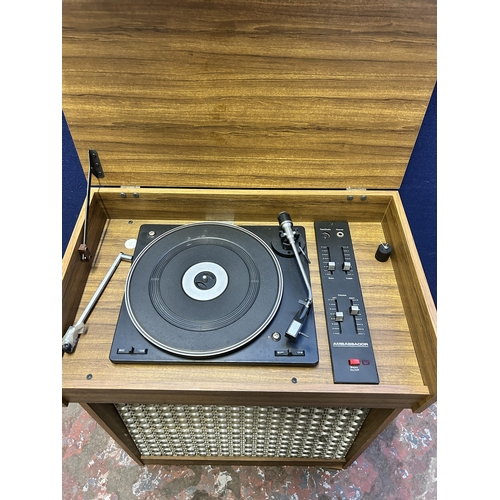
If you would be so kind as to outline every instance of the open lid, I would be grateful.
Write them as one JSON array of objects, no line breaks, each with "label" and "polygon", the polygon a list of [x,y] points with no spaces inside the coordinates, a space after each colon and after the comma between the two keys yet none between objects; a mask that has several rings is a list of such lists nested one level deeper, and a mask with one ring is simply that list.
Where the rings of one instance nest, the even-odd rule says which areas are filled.
[{"label": "open lid", "polygon": [[380,0],[277,0],[63,0],[63,110],[85,172],[88,167],[88,150],[97,150],[105,175],[100,185],[122,186],[298,188],[399,188],[436,80],[436,0]]}]

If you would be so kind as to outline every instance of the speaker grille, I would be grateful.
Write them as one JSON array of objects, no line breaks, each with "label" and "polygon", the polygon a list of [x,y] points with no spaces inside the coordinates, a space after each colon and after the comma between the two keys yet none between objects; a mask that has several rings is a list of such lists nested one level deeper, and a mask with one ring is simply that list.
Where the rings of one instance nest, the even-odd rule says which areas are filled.
[{"label": "speaker grille", "polygon": [[353,408],[280,407],[244,406],[131,404],[115,404],[116,408],[142,456],[264,457],[310,458],[341,459],[345,458],[370,409]]}]

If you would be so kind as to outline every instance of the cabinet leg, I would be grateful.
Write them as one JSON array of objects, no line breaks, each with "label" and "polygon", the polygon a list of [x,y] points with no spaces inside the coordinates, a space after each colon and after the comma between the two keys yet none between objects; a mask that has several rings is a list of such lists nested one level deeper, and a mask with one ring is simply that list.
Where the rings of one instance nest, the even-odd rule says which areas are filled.
[{"label": "cabinet leg", "polygon": [[371,409],[366,419],[346,457],[346,461],[344,468],[349,467],[368,447],[389,424],[398,416],[402,409],[374,409]]},{"label": "cabinet leg", "polygon": [[140,457],[140,453],[125,426],[114,405],[107,403],[80,403],[81,406],[89,413],[91,417],[95,419],[97,423],[103,427],[119,445],[124,451],[128,453],[133,460],[138,464],[142,466],[144,465]]}]

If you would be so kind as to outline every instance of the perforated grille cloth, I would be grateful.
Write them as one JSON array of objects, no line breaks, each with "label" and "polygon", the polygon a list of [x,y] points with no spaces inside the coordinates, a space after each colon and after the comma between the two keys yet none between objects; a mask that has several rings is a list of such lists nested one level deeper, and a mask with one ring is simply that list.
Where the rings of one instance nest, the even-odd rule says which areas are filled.
[{"label": "perforated grille cloth", "polygon": [[144,456],[208,456],[283,457],[341,459],[346,456],[370,409],[350,408],[281,407],[241,406],[131,404],[116,404],[115,406],[140,452]]}]

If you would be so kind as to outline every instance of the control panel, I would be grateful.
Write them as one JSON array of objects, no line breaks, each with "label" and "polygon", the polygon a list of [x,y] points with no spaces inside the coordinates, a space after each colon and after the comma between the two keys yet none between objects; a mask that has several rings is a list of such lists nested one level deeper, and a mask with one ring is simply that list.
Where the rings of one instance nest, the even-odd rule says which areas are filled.
[{"label": "control panel", "polygon": [[315,231],[329,343],[335,383],[379,384],[379,380],[356,264],[348,222],[339,221],[327,221],[325,222],[315,222]]}]

